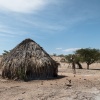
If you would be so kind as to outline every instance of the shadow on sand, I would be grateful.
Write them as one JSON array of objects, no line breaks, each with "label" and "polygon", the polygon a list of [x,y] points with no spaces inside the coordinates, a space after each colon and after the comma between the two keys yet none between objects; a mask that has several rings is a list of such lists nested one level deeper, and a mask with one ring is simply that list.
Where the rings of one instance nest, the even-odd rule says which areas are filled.
[{"label": "shadow on sand", "polygon": [[91,70],[100,70],[100,69],[88,69]]},{"label": "shadow on sand", "polygon": [[59,75],[57,77],[45,78],[36,78],[36,79],[24,80],[26,82],[37,80],[41,80],[39,81],[44,80],[54,80],[61,79],[69,76]]}]

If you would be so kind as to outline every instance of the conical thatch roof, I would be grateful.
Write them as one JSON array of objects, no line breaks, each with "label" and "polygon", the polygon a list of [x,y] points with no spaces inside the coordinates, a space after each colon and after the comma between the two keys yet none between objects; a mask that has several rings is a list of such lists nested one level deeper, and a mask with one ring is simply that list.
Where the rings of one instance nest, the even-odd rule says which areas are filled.
[{"label": "conical thatch roof", "polygon": [[3,56],[2,65],[3,69],[2,73],[2,77],[4,78],[15,79],[15,78],[22,79],[37,79],[37,78],[39,79],[53,77],[57,76],[58,68],[58,66],[56,62],[44,51],[42,47],[41,47],[34,41],[30,39],[27,39],[23,41],[12,50],[11,51],[11,52],[4,57]]}]

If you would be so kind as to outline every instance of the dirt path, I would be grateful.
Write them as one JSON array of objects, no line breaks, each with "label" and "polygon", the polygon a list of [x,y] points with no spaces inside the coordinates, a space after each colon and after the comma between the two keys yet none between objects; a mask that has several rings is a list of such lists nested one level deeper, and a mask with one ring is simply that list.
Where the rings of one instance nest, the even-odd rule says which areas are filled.
[{"label": "dirt path", "polygon": [[[0,78],[0,100],[100,100],[100,70],[85,70],[87,69],[80,70],[78,69],[76,70],[77,72],[75,76],[72,72],[72,69],[69,68],[69,69],[65,66],[59,68],[59,75],[60,75],[58,79],[50,80],[34,80],[29,82],[25,82],[19,81],[20,82],[15,81],[7,80]],[[96,66],[95,68],[97,68]],[[94,66],[93,67],[94,69]]]}]

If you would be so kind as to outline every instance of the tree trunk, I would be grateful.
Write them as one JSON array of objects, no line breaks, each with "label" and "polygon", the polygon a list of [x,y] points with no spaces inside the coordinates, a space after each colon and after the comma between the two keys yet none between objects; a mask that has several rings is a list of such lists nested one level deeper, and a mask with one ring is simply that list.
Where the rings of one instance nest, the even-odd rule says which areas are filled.
[{"label": "tree trunk", "polygon": [[75,63],[76,62],[72,62],[72,65],[73,73],[76,74]]},{"label": "tree trunk", "polygon": [[78,65],[79,69],[83,69],[81,64],[78,62],[75,63]]},{"label": "tree trunk", "polygon": [[89,64],[87,64],[87,68],[89,71]]}]

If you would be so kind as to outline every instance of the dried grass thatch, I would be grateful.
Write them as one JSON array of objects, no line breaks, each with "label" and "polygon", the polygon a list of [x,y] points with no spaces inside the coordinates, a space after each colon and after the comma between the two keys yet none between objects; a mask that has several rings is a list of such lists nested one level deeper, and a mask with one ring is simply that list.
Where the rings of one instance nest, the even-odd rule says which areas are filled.
[{"label": "dried grass thatch", "polygon": [[3,78],[16,79],[14,78],[23,79],[29,79],[27,80],[36,79],[43,79],[52,77],[56,77],[58,72],[58,64],[44,51],[42,47],[40,47],[37,43],[30,39],[27,39],[23,41],[18,45],[9,53],[4,57],[3,58],[2,63],[1,63],[3,68],[2,75]]}]

